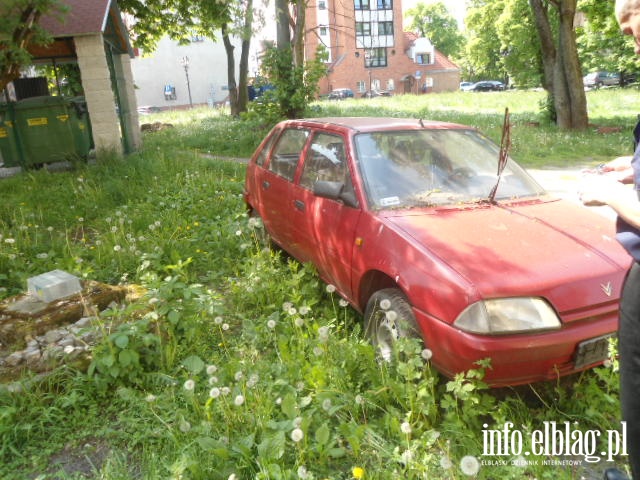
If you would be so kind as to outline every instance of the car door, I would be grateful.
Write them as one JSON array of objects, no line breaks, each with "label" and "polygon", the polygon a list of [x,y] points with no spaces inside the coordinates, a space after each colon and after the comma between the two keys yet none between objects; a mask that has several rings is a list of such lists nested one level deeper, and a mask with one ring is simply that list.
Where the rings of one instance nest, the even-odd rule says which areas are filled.
[{"label": "car door", "polygon": [[317,181],[342,182],[344,190],[353,192],[353,184],[348,164],[344,138],[338,135],[321,132],[316,132],[307,148],[299,180],[292,188],[292,200],[293,204],[291,230],[292,254],[302,261],[313,262],[322,278],[335,285],[339,292],[349,297],[352,291],[351,278],[351,263],[354,246],[356,228],[360,214],[360,209],[353,206],[347,206],[342,201],[318,196],[313,193],[314,185]]},{"label": "car door", "polygon": [[309,134],[309,130],[304,128],[292,127],[285,128],[275,143],[264,169],[260,169],[258,175],[259,202],[261,207],[260,211],[265,227],[275,242],[282,246],[285,250],[289,250],[291,235],[290,227],[291,205],[290,201],[292,184],[296,173],[299,161]]}]

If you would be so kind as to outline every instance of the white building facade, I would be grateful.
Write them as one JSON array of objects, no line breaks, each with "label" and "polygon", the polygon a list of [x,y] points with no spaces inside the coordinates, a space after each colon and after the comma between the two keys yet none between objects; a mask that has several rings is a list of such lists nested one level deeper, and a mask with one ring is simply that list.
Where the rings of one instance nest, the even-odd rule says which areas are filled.
[{"label": "white building facade", "polygon": [[[136,90],[137,104],[141,107],[152,107],[162,109],[181,108],[205,105],[217,105],[228,102],[227,56],[222,41],[215,41],[202,37],[194,37],[188,45],[179,45],[177,41],[165,37],[159,42],[155,51],[150,54],[140,54],[131,62]],[[235,76],[237,82],[240,51],[240,41],[233,38],[236,71]]]}]

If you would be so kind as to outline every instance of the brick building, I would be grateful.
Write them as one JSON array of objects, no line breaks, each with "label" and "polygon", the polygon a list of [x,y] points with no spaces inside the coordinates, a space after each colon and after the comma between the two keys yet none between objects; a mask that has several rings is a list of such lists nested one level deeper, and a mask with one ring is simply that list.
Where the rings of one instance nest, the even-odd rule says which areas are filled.
[{"label": "brick building", "polygon": [[323,44],[329,52],[328,75],[320,83],[320,94],[325,94],[336,88],[350,88],[358,95],[370,90],[389,90],[395,94],[451,91],[459,89],[460,68],[438,51],[428,39],[402,31],[402,9],[401,0],[312,0],[308,5],[306,13],[307,35],[305,41],[306,57],[312,59],[318,46]]}]

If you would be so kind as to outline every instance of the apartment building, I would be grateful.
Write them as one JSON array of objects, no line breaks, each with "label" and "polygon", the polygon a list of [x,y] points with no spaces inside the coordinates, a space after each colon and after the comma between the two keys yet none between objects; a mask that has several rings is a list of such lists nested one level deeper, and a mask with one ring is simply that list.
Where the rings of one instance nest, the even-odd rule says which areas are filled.
[{"label": "apartment building", "polygon": [[434,48],[430,40],[402,30],[402,0],[310,0],[306,13],[307,32],[305,46],[307,58],[313,58],[318,45],[324,45],[329,53],[328,74],[320,83],[320,94],[326,94],[336,88],[350,88],[359,96],[370,90],[387,90],[395,94],[410,93],[415,94],[458,90],[460,80],[460,68]]}]

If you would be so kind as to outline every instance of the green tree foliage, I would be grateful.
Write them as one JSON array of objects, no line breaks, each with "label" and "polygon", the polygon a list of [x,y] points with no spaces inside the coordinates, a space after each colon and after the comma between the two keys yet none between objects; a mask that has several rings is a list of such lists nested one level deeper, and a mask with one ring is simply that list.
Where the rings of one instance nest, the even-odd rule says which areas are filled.
[{"label": "green tree foliage", "polygon": [[534,25],[528,0],[509,0],[504,2],[504,8],[496,20],[496,31],[500,44],[501,62],[512,84],[522,87],[539,86],[542,82],[542,65],[540,44]]},{"label": "green tree foliage", "polygon": [[294,57],[293,48],[273,48],[268,50],[263,61],[263,68],[266,75],[275,88],[272,94],[274,102],[278,107],[278,115],[287,118],[302,118],[307,105],[316,97],[319,79],[326,74],[326,68],[324,62],[327,58],[327,52],[322,47],[317,51],[314,59],[308,61],[301,65],[294,65]]},{"label": "green tree foliage", "polygon": [[504,79],[508,75],[503,63],[501,43],[496,26],[499,18],[504,9],[506,0],[469,0],[465,22],[467,30],[467,41],[464,55],[464,59],[461,63],[464,72],[463,77],[468,79],[477,80],[490,78],[499,79]]},{"label": "green tree foliage", "polygon": [[66,10],[59,4],[58,0],[1,0],[0,5],[0,59],[0,91],[13,80],[19,77],[21,68],[31,63],[32,58],[28,51],[29,45],[34,44],[44,45],[51,41],[50,37],[39,25],[39,21],[43,14],[50,13],[62,17]]},{"label": "green tree foliage", "polygon": [[585,22],[577,27],[578,45],[584,74],[591,71],[604,70],[621,72],[638,71],[633,39],[622,35],[614,13],[614,3],[609,1],[593,0],[580,0],[577,8],[585,15]]},{"label": "green tree foliage", "polygon": [[419,32],[422,37],[429,38],[436,48],[445,55],[452,58],[459,58],[463,51],[465,40],[464,36],[460,32],[456,19],[449,12],[442,2],[428,4],[420,3],[406,12],[406,17],[412,17],[412,21],[409,27],[414,31]]}]

